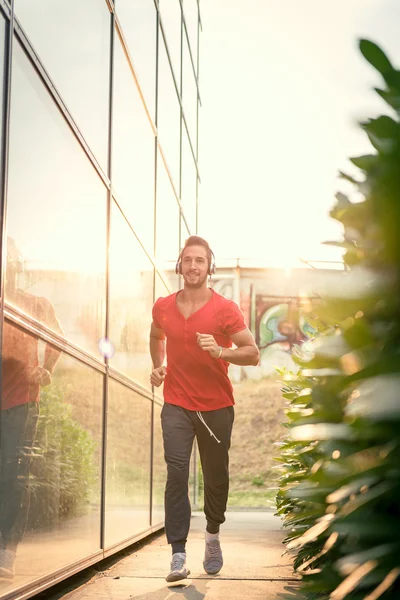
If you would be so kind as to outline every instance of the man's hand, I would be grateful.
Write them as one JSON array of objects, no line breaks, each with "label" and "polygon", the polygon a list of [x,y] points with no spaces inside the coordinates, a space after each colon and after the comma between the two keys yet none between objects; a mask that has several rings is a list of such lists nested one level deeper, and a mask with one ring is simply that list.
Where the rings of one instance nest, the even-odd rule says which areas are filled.
[{"label": "man's hand", "polygon": [[165,378],[166,372],[166,368],[164,365],[153,370],[151,374],[150,379],[151,384],[155,386],[155,387],[159,387],[163,382]]},{"label": "man's hand", "polygon": [[50,372],[46,369],[40,366],[38,366],[32,371],[31,375],[31,379],[34,383],[38,384],[42,387],[45,387],[51,384],[51,376]]},{"label": "man's hand", "polygon": [[197,342],[202,350],[210,352],[211,357],[216,358],[220,356],[221,351],[221,347],[217,343],[212,335],[206,334],[196,333],[197,338]]}]

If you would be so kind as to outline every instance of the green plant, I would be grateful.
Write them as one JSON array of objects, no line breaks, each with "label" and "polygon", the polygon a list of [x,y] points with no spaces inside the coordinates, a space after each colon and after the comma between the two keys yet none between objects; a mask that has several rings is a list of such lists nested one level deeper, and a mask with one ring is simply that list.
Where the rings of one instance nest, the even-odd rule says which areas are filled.
[{"label": "green plant", "polygon": [[264,486],[265,481],[263,477],[259,475],[258,475],[252,478],[251,485],[261,487],[259,486]]},{"label": "green plant", "polygon": [[31,462],[30,485],[30,504],[28,528],[44,528],[54,526],[60,521],[83,514],[87,509],[91,499],[92,491],[98,480],[94,455],[96,447],[92,437],[72,416],[72,407],[65,402],[66,393],[62,385],[54,383],[51,387],[41,390],[40,409],[35,445]]},{"label": "green plant", "polygon": [[338,244],[345,248],[344,260],[351,269],[343,274],[342,285],[316,307],[313,322],[319,332],[314,340],[297,349],[297,360],[301,368],[299,375],[284,373],[284,396],[288,401],[288,435],[281,443],[281,475],[277,503],[278,511],[290,531],[285,541],[289,550],[295,553],[295,567],[302,576],[302,592],[306,599],[396,600],[400,593],[400,544],[397,531],[400,514],[400,242],[400,75],[377,45],[361,39],[360,49],[366,60],[378,70],[384,80],[384,88],[375,90],[391,108],[393,116],[384,115],[361,124],[375,150],[373,154],[351,159],[361,174],[357,177],[341,173],[365,199],[355,204],[339,193],[331,215],[343,224],[344,240]]}]

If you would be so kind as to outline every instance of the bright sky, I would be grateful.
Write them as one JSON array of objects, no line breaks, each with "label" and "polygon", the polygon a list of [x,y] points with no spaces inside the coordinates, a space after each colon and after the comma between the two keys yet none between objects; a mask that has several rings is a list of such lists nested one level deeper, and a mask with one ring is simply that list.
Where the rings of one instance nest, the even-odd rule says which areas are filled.
[{"label": "bright sky", "polygon": [[334,260],[340,258],[339,250],[320,245],[324,240],[341,239],[341,227],[327,215],[334,202],[334,194],[344,185],[337,178],[338,169],[350,169],[347,157],[371,151],[367,137],[357,130],[356,121],[387,110],[371,90],[372,85],[380,85],[380,78],[361,56],[357,44],[359,37],[367,37],[382,46],[394,64],[400,65],[400,38],[398,31],[400,4],[399,0],[337,0],[330,3],[313,0],[200,0],[203,29],[201,39],[200,88],[203,106],[200,115],[200,166],[202,181],[200,192],[200,234],[208,238],[217,257],[250,257],[266,259],[273,266],[297,266],[297,257],[318,260]]}]

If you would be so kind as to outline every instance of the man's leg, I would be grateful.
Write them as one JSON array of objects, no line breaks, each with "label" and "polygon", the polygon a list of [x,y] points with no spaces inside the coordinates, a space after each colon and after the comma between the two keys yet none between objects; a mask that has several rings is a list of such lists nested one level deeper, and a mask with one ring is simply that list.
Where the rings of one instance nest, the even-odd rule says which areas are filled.
[{"label": "man's leg", "polygon": [[204,510],[207,522],[206,533],[206,553],[204,561],[204,568],[210,574],[216,574],[221,568],[223,563],[219,540],[219,528],[224,521],[229,489],[229,453],[234,416],[234,407],[228,407],[213,411],[203,411],[202,415],[204,420],[219,442],[211,435],[206,427],[199,419],[196,425],[196,432],[204,480]]},{"label": "man's leg", "polygon": [[[191,509],[188,491],[189,466],[195,431],[188,411],[178,406],[165,403],[161,413],[165,460],[167,465],[167,481],[165,491],[165,528],[168,543],[172,546],[173,560],[171,564],[171,571],[166,581],[175,581],[183,578],[189,574],[185,565],[185,547],[190,525]],[[175,559],[183,564],[174,563]]]},{"label": "man's leg", "polygon": [[25,531],[29,507],[29,476],[31,457],[36,431],[38,416],[38,407],[36,403],[29,403],[6,410],[1,412],[0,465],[0,518],[1,540],[0,574],[4,577],[12,577],[16,549],[18,544],[21,540]]}]

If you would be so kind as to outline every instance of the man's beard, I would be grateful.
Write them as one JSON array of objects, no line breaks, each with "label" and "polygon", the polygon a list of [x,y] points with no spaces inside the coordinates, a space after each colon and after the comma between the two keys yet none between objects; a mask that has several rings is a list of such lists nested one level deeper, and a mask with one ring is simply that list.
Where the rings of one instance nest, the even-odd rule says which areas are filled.
[{"label": "man's beard", "polygon": [[188,275],[184,276],[183,276],[186,287],[193,289],[198,289],[202,287],[207,279],[207,274],[202,277],[192,280]]}]

